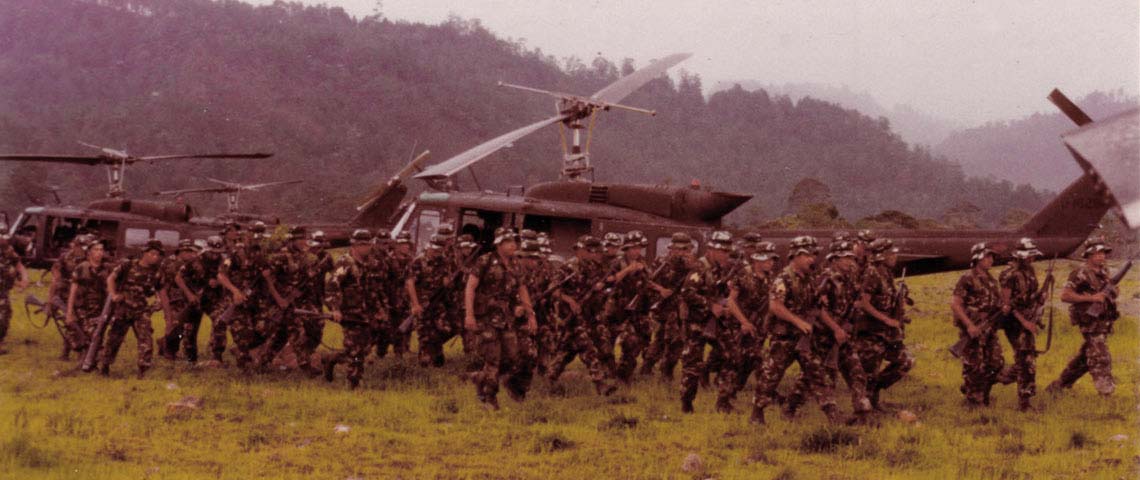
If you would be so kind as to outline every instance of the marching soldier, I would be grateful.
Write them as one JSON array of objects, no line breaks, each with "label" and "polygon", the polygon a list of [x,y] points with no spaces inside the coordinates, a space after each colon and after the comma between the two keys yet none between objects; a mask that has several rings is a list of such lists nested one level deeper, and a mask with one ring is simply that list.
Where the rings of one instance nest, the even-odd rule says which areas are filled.
[{"label": "marching soldier", "polygon": [[[1014,364],[1010,375],[1016,378],[1018,386],[1018,409],[1026,412],[1030,407],[1030,398],[1036,394],[1036,374],[1035,359],[1037,354],[1035,336],[1038,332],[1040,319],[1039,311],[1045,300],[1044,291],[1039,289],[1033,262],[1043,256],[1031,239],[1023,238],[1019,242],[1011,263],[999,276],[1001,291],[1002,312],[1005,317],[1002,323],[1002,328],[1014,352]],[[1050,271],[1042,286],[1047,286],[1052,280]]]},{"label": "marching soldier", "polygon": [[103,240],[91,240],[83,243],[81,249],[85,254],[85,260],[75,267],[71,278],[67,283],[69,287],[66,304],[65,323],[69,338],[66,343],[70,344],[81,355],[88,347],[95,329],[95,319],[101,314],[107,295],[107,278],[114,266],[107,260]]},{"label": "marching soldier", "polygon": [[[708,374],[705,359],[706,344],[713,344],[717,349],[715,328],[709,326],[717,324],[719,316],[724,315],[728,304],[718,304],[719,300],[727,298],[727,281],[732,265],[729,256],[732,246],[731,234],[726,231],[717,231],[712,234],[706,250],[706,255],[697,260],[695,267],[685,279],[679,292],[682,330],[684,345],[682,353],[681,405],[682,413],[693,413],[693,404],[701,378]],[[718,402],[718,411],[724,407]]]},{"label": "marching soldier", "polygon": [[[310,280],[314,280],[309,272],[316,260],[309,250],[307,232],[304,227],[294,226],[289,229],[286,245],[269,257],[261,272],[269,295],[268,310],[262,314],[265,321],[260,333],[265,340],[266,345],[262,351],[258,363],[259,368],[266,369],[291,338],[301,338],[299,331],[301,319],[294,313],[294,309],[300,307],[298,300],[305,296],[305,291],[311,288]],[[310,359],[297,357],[298,367],[310,374],[306,366]]]},{"label": "marching soldier", "polygon": [[[198,254],[198,248],[191,239],[183,239],[179,243],[175,253],[165,259],[161,266],[161,287],[157,294],[164,312],[165,334],[158,339],[158,354],[170,361],[175,360],[185,332],[192,328],[196,335],[197,327],[201,320],[202,313],[196,302],[190,302],[190,296],[177,284],[176,277],[183,267],[192,262]],[[185,352],[190,363],[196,362],[197,351],[195,347],[192,359],[190,349]],[[196,326],[190,327],[190,322]]]},{"label": "marching soldier", "polygon": [[[228,329],[235,345],[236,366],[244,370],[249,368],[252,361],[252,350],[262,344],[264,340],[257,327],[260,318],[268,308],[263,274],[265,258],[261,255],[260,246],[257,239],[252,239],[250,245],[240,241],[233,244],[229,253],[219,268],[217,281],[230,293],[226,308],[217,318],[215,325],[220,324]],[[220,356],[219,350],[224,350],[224,343],[219,342],[212,345],[211,350],[215,352],[215,357]],[[220,340],[224,334],[213,337]]]},{"label": "marching soldier", "polygon": [[734,411],[732,402],[743,384],[739,379],[740,374],[748,374],[744,370],[756,338],[759,334],[758,328],[741,307],[741,295],[752,275],[750,261],[731,262],[727,254],[731,249],[731,241],[728,232],[714,232],[712,240],[722,239],[718,248],[710,245],[707,257],[710,266],[706,271],[709,276],[704,281],[709,284],[708,292],[712,295],[708,298],[711,316],[705,326],[715,326],[713,332],[704,332],[712,341],[715,351],[720,353],[720,363],[716,365],[716,382],[718,393],[716,408],[719,413],[730,413]]},{"label": "marching soldier", "polygon": [[742,362],[738,367],[736,393],[743,389],[752,373],[762,364],[764,344],[768,336],[769,312],[769,292],[777,256],[775,245],[771,242],[759,241],[753,248],[753,252],[748,258],[751,267],[740,281],[737,302],[749,318],[750,323],[756,328],[756,334],[742,337]]},{"label": "marching soldier", "polygon": [[818,308],[818,297],[812,271],[817,252],[817,243],[813,237],[801,236],[793,239],[789,245],[789,265],[782,270],[773,281],[769,296],[769,307],[772,314],[769,352],[763,363],[757,385],[753,409],[750,421],[756,424],[765,424],[763,409],[776,401],[778,384],[792,362],[798,362],[805,381],[830,422],[835,423],[840,419],[833,396],[828,374],[821,360],[810,346],[814,332],[813,318]]},{"label": "marching soldier", "polygon": [[407,295],[404,294],[404,283],[408,275],[408,269],[415,255],[410,232],[402,231],[396,236],[389,260],[389,269],[392,277],[389,283],[391,290],[389,294],[390,302],[389,309],[389,334],[393,339],[393,348],[398,357],[409,350],[410,340],[410,332],[401,332],[398,327],[410,314],[410,307]]},{"label": "marching soldier", "polygon": [[608,338],[603,330],[605,320],[602,316],[606,271],[602,261],[602,242],[590,235],[583,235],[575,246],[575,257],[562,265],[559,279],[560,287],[553,293],[570,311],[560,330],[561,343],[547,373],[547,379],[554,383],[577,355],[586,366],[598,394],[608,396],[616,391],[616,387],[609,383],[610,370],[605,362],[605,353],[601,351],[602,343],[599,339]]},{"label": "marching soldier", "polygon": [[379,359],[386,356],[390,347],[397,356],[402,354],[399,341],[400,335],[397,330],[398,326],[392,323],[401,321],[392,318],[394,295],[398,293],[403,294],[402,289],[405,280],[395,273],[396,269],[392,253],[392,241],[389,230],[380,229],[374,238],[372,251],[365,266],[366,283],[368,287],[367,292],[369,296],[368,303],[372,312],[372,316],[375,353]]},{"label": "marching soldier", "polygon": [[650,277],[651,272],[643,256],[648,241],[641,232],[636,230],[626,233],[621,256],[612,263],[607,281],[613,285],[613,293],[607,306],[611,317],[610,326],[617,335],[622,354],[616,372],[616,377],[624,383],[629,384],[637,366],[637,358],[650,342],[650,329],[647,316],[649,291],[663,291]]},{"label": "marching soldier", "polygon": [[1112,361],[1107,345],[1107,336],[1113,332],[1113,325],[1120,315],[1116,307],[1117,292],[1114,282],[1120,278],[1110,278],[1106,257],[1113,250],[1105,242],[1104,237],[1093,237],[1085,241],[1083,255],[1085,263],[1071,272],[1064,286],[1061,299],[1070,304],[1070,316],[1073,323],[1079,327],[1084,340],[1078,352],[1070,361],[1059,377],[1046,388],[1049,392],[1056,393],[1069,388],[1086,373],[1090,375],[1098,393],[1104,396],[1112,395],[1116,387],[1112,372]]},{"label": "marching soldier", "polygon": [[105,345],[100,351],[99,370],[102,375],[108,375],[110,364],[114,361],[128,330],[133,331],[138,347],[138,375],[140,379],[152,365],[153,345],[153,327],[151,321],[152,306],[147,299],[155,295],[160,286],[160,264],[163,253],[163,244],[157,240],[150,240],[146,244],[139,258],[124,261],[112,271],[107,280],[107,292],[114,305],[113,314],[109,319]]},{"label": "marching soldier", "polygon": [[898,250],[890,239],[882,238],[871,241],[867,248],[869,265],[860,276],[860,298],[857,305],[861,311],[856,317],[855,337],[852,345],[863,366],[863,372],[867,378],[867,396],[873,408],[881,410],[880,393],[899,381],[913,368],[914,358],[904,344],[905,318],[893,318],[894,312],[899,311],[897,302],[904,300],[898,297],[898,291],[894,281],[893,269],[897,262]]},{"label": "marching soldier", "polygon": [[[867,379],[857,354],[850,344],[850,335],[854,328],[853,321],[855,305],[859,299],[860,292],[854,278],[857,267],[852,242],[842,240],[831,243],[827,257],[829,265],[819,276],[817,295],[819,307],[819,317],[823,324],[817,326],[826,328],[813,328],[812,347],[814,355],[822,358],[829,374],[828,383],[834,389],[836,373],[841,372],[851,391],[853,409],[858,419],[863,419],[870,413],[871,405],[866,394]],[[798,378],[792,393],[785,402],[785,415],[791,417],[802,403],[810,387],[804,375]]]},{"label": "marching soldier", "polygon": [[608,267],[610,265],[622,254],[622,247],[624,244],[624,238],[622,234],[615,232],[607,232],[603,238],[603,244],[604,250],[602,256],[602,264]]},{"label": "marching soldier", "polygon": [[676,232],[671,237],[667,257],[660,260],[666,264],[658,275],[658,282],[663,288],[658,301],[650,306],[650,314],[655,326],[651,343],[643,358],[642,374],[650,374],[654,366],[660,363],[660,371],[663,379],[671,381],[676,364],[680,359],[684,344],[680,303],[675,293],[679,290],[695,264],[692,254],[693,242],[691,236],[683,232]]},{"label": "marching soldier", "polygon": [[[325,248],[327,244],[327,239],[323,231],[317,230],[311,234],[306,244],[309,254],[309,260],[302,272],[301,295],[295,303],[300,308],[320,313],[324,304],[326,284],[326,276],[333,271],[335,261]],[[315,352],[322,339],[325,322],[323,316],[303,315],[298,318],[289,339],[299,368],[305,373],[311,375],[319,374],[319,370],[314,368],[312,363]]]},{"label": "marching soldier", "polygon": [[977,243],[972,248],[971,269],[960,278],[955,287],[951,304],[956,324],[959,328],[960,344],[959,357],[962,362],[963,385],[961,389],[966,397],[967,404],[971,406],[989,405],[991,390],[1004,366],[1000,344],[997,339],[996,334],[1001,298],[998,283],[989,272],[994,262],[995,253],[986,243]]},{"label": "marching soldier", "polygon": [[23,265],[20,257],[16,252],[7,235],[0,231],[0,354],[7,353],[3,345],[9,328],[12,312],[10,301],[10,291],[14,286],[22,290],[26,288],[28,284],[27,272]]},{"label": "marching soldier", "polygon": [[518,334],[515,319],[525,314],[527,318],[525,329],[534,334],[538,328],[527,289],[513,257],[517,247],[514,230],[500,226],[494,233],[495,251],[485,254],[469,269],[464,294],[464,328],[478,333],[479,349],[482,359],[482,368],[473,378],[480,401],[489,409],[498,410],[497,394],[501,377],[505,380],[507,389],[512,398],[522,401],[526,393],[524,366],[519,354]]},{"label": "marching soldier", "polygon": [[330,307],[333,321],[341,325],[344,333],[342,350],[323,359],[324,379],[329,382],[333,382],[336,363],[348,362],[347,378],[351,389],[357,388],[363,375],[365,360],[374,341],[375,315],[382,310],[370,302],[375,298],[367,292],[371,286],[368,280],[374,247],[372,233],[365,229],[357,229],[351,235],[349,251],[338,258],[333,271],[328,279],[326,304]]},{"label": "marching soldier", "polygon": [[[87,259],[87,245],[95,239],[92,235],[82,234],[74,237],[65,251],[61,252],[58,258],[53,264],[51,270],[51,280],[48,291],[48,303],[50,309],[52,305],[67,305],[71,289],[71,282],[77,267]],[[83,336],[74,331],[69,331],[64,343],[60,358],[66,360],[72,350],[81,355],[86,347],[86,341]],[[73,328],[71,323],[65,323],[69,329]],[[49,310],[48,315],[53,314]],[[82,343],[73,343],[78,341]],[[97,308],[101,308],[101,304]]]},{"label": "marching soldier", "polygon": [[[214,359],[220,362],[225,343],[226,328],[214,319],[221,315],[223,308],[224,293],[217,279],[217,273],[224,259],[224,242],[220,236],[209,236],[206,242],[206,248],[182,265],[174,278],[175,288],[181,291],[188,305],[188,314],[184,316],[181,331],[177,332],[177,339],[181,340],[183,350],[188,361],[196,362],[198,357],[197,340],[203,314],[209,314],[213,323],[211,335],[212,342],[219,342],[223,349],[217,352]],[[176,351],[178,346],[169,344],[173,340],[168,337],[167,351]],[[219,336],[223,338],[219,341],[214,339]]]},{"label": "marching soldier", "polygon": [[439,234],[434,234],[431,238],[422,255],[411,263],[405,284],[410,306],[410,314],[414,316],[419,349],[418,356],[421,366],[443,367],[445,361],[443,347],[452,332],[452,326],[449,322],[449,309],[453,306],[445,292],[455,287],[449,284],[452,276],[452,262],[445,254],[447,240]]}]

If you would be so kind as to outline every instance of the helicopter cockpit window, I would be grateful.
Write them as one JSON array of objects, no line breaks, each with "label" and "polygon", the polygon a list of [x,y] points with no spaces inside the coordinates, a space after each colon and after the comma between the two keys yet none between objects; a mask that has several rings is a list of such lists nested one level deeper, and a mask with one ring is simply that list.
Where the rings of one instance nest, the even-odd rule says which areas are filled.
[{"label": "helicopter cockpit window", "polygon": [[412,231],[415,236],[416,248],[416,252],[422,252],[430,240],[431,235],[435,233],[439,225],[441,216],[439,211],[433,210],[422,210],[417,218]]},{"label": "helicopter cockpit window", "polygon": [[165,230],[156,230],[154,233],[154,238],[160,241],[165,247],[177,247],[180,237],[179,231]]},{"label": "helicopter cockpit window", "polygon": [[142,247],[150,238],[150,232],[148,229],[132,228],[125,229],[124,244],[127,247]]}]

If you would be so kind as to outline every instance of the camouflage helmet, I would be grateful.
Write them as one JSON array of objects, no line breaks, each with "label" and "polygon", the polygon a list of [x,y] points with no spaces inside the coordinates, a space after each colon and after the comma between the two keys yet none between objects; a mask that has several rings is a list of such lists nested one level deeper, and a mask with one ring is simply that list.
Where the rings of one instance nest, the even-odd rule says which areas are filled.
[{"label": "camouflage helmet", "polygon": [[462,234],[457,237],[458,242],[463,243],[463,242],[474,243],[474,237],[470,234]]},{"label": "camouflage helmet", "polygon": [[206,246],[209,251],[221,251],[224,247],[224,241],[221,236],[217,235],[212,235],[206,238]]},{"label": "camouflage helmet", "polygon": [[987,255],[995,255],[995,251],[985,242],[981,242],[974,244],[971,248],[971,265],[983,259]]},{"label": "camouflage helmet", "polygon": [[226,220],[223,224],[221,232],[223,235],[229,232],[234,231],[241,231],[242,229],[240,224],[234,220]]},{"label": "camouflage helmet", "polygon": [[391,231],[384,228],[380,228],[375,231],[374,239],[379,242],[391,240]]},{"label": "camouflage helmet", "polygon": [[82,234],[78,235],[73,239],[78,246],[82,248],[89,244],[93,242],[95,238],[94,235],[88,234]]},{"label": "camouflage helmet", "polygon": [[831,260],[843,257],[855,257],[854,246],[851,241],[841,240],[843,241],[833,242],[829,245],[829,252],[826,256],[826,259]]},{"label": "camouflage helmet", "polygon": [[758,244],[763,241],[762,237],[759,233],[755,232],[746,232],[742,237],[742,241],[746,243]]},{"label": "camouflage helmet", "polygon": [[446,236],[450,236],[455,233],[455,229],[454,225],[450,222],[444,222],[437,225],[435,233],[441,235]]},{"label": "camouflage helmet", "polygon": [[396,235],[395,239],[395,243],[399,245],[400,244],[404,244],[411,245],[412,241],[410,232],[406,231],[401,231]]},{"label": "camouflage helmet", "polygon": [[1019,240],[1013,254],[1014,257],[1023,260],[1033,257],[1042,257],[1043,253],[1038,248],[1034,241],[1027,237]]},{"label": "camouflage helmet", "polygon": [[439,250],[445,248],[447,244],[447,236],[438,233],[430,236],[429,243],[424,247],[428,250]]},{"label": "camouflage helmet", "polygon": [[609,232],[604,235],[604,247],[609,248],[617,248],[623,246],[624,242],[624,237],[622,234],[615,232]]},{"label": "camouflage helmet", "polygon": [[706,245],[708,248],[717,250],[728,251],[732,250],[733,244],[732,239],[732,235],[730,232],[723,230],[713,231]]},{"label": "camouflage helmet", "polygon": [[164,246],[162,242],[156,239],[152,239],[147,241],[144,246],[142,250],[143,254],[149,251],[157,251],[160,255],[164,253]]},{"label": "camouflage helmet", "polygon": [[200,247],[190,238],[184,238],[179,241],[176,249],[176,253],[180,253],[184,251],[188,251],[196,253],[200,251]]},{"label": "camouflage helmet", "polygon": [[310,240],[314,242],[319,242],[317,243],[323,244],[327,243],[327,237],[324,231],[320,230],[314,230],[310,235]]},{"label": "camouflage helmet", "polygon": [[774,243],[766,241],[762,241],[755,244],[756,251],[749,256],[754,261],[762,261],[773,260],[777,258],[776,247]]},{"label": "camouflage helmet", "polygon": [[371,243],[374,237],[371,232],[367,229],[357,229],[353,231],[350,237],[350,244],[354,245],[358,245],[367,244]]},{"label": "camouflage helmet", "polygon": [[494,232],[494,239],[493,244],[498,245],[505,241],[516,242],[517,240],[517,236],[514,230],[508,227],[498,227]]},{"label": "camouflage helmet", "polygon": [[668,249],[673,250],[691,250],[693,247],[693,241],[691,236],[685,232],[675,232],[671,237]]},{"label": "camouflage helmet", "polygon": [[578,240],[578,241],[575,245],[575,249],[580,249],[592,253],[596,253],[601,251],[603,247],[603,242],[597,238],[591,235],[582,235]]},{"label": "camouflage helmet", "polygon": [[521,246],[517,254],[519,256],[523,258],[536,258],[541,256],[541,248],[537,241],[533,240],[525,240],[521,242]]},{"label": "camouflage helmet", "polygon": [[627,233],[624,237],[624,242],[622,245],[622,249],[637,248],[642,248],[648,245],[648,240],[640,230],[634,230]]},{"label": "camouflage helmet", "polygon": [[1098,252],[1104,252],[1109,255],[1112,251],[1112,248],[1106,244],[1106,240],[1104,236],[1098,235],[1087,239],[1083,244],[1084,250],[1082,253],[1082,257],[1086,258],[1091,255]]},{"label": "camouflage helmet", "polygon": [[258,220],[253,222],[250,226],[250,231],[257,235],[264,234],[267,230],[267,225],[262,220]]},{"label": "camouflage helmet", "polygon": [[519,239],[521,242],[532,241],[536,241],[538,238],[538,234],[535,230],[531,229],[524,229],[519,232]]},{"label": "camouflage helmet", "polygon": [[[852,242],[856,240],[856,237],[852,235],[849,231],[843,230],[838,231],[834,232],[831,239],[832,243],[843,242]],[[870,231],[864,230],[868,232]]]},{"label": "camouflage helmet", "polygon": [[789,244],[787,258],[793,258],[799,255],[804,254],[813,256],[818,253],[818,245],[816,239],[811,236],[800,236],[793,238]]},{"label": "camouflage helmet", "polygon": [[872,261],[880,262],[885,260],[887,254],[892,253],[898,253],[899,249],[894,244],[892,240],[888,238],[877,238],[868,244],[868,248],[872,255]]},{"label": "camouflage helmet", "polygon": [[860,229],[855,236],[855,240],[869,244],[876,240],[877,237],[872,230],[868,229]]}]

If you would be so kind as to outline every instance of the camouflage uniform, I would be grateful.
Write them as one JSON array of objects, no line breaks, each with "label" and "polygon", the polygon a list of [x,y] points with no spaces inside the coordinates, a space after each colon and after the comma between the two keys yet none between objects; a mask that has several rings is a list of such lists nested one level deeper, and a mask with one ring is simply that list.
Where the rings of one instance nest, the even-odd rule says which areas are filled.
[{"label": "camouflage uniform", "polygon": [[12,310],[10,300],[10,291],[21,278],[19,269],[21,262],[20,257],[8,243],[5,238],[0,244],[0,344],[5,340],[9,328],[12,315]]},{"label": "camouflage uniform", "polygon": [[684,336],[682,332],[682,322],[680,316],[679,298],[676,294],[692,269],[692,263],[687,258],[676,256],[658,259],[668,264],[659,273],[659,285],[674,291],[674,295],[657,301],[650,309],[650,318],[654,326],[651,343],[644,354],[642,372],[648,374],[659,362],[662,376],[667,379],[671,378],[676,365],[680,360],[684,345]]},{"label": "camouflage uniform", "polygon": [[122,300],[115,305],[106,335],[106,345],[100,352],[100,368],[105,374],[115,359],[128,330],[133,331],[138,345],[138,355],[137,364],[140,375],[152,366],[153,356],[153,327],[147,299],[155,294],[161,285],[161,273],[159,264],[144,266],[139,259],[123,261],[110,275],[114,280],[117,293],[123,296]]},{"label": "camouflage uniform", "polygon": [[748,269],[751,273],[740,277],[737,287],[739,291],[737,302],[757,330],[756,335],[743,337],[741,345],[742,355],[741,363],[737,371],[737,382],[736,391],[742,390],[753,372],[758,369],[764,359],[763,348],[768,336],[769,312],[768,298],[771,281],[771,274]]},{"label": "camouflage uniform", "polygon": [[[1035,335],[1024,327],[1013,314],[1004,318],[1001,326],[1014,352],[1014,363],[1011,374],[1017,380],[1019,401],[1023,403],[1036,394],[1036,344]],[[1018,263],[1014,262],[998,276],[1001,287],[1010,291],[1010,308],[1027,320],[1033,322],[1037,321],[1038,303],[1037,299],[1038,283],[1035,270],[1029,262]]]},{"label": "camouflage uniform", "polygon": [[[396,279],[401,276],[395,273],[395,264],[391,256],[385,248],[378,248],[364,265],[365,281],[367,288],[369,310],[373,331],[373,343],[376,355],[380,358],[386,356],[390,346],[395,354],[401,354],[400,340],[401,336],[398,332],[398,324],[393,323],[401,321],[391,318],[394,295],[397,291],[395,287]],[[401,278],[400,287],[404,286]],[[398,291],[403,293],[403,287]]]},{"label": "camouflage uniform", "polygon": [[342,318],[340,322],[343,330],[343,349],[325,359],[325,368],[326,380],[332,381],[332,370],[337,363],[348,362],[347,377],[351,387],[357,387],[363,375],[365,360],[374,341],[375,317],[379,309],[369,302],[374,298],[369,291],[371,286],[368,281],[371,258],[355,258],[351,253],[345,253],[337,259],[332,273],[329,277],[326,289],[326,304],[335,311],[341,312]]},{"label": "camouflage uniform", "polygon": [[[609,312],[609,328],[614,332],[621,349],[621,357],[616,369],[616,378],[628,384],[637,366],[637,358],[649,344],[651,331],[648,319],[648,303],[644,300],[648,297],[649,283],[649,268],[644,259],[640,259],[645,266],[628,274],[619,282],[615,282],[612,294],[605,309]],[[623,255],[611,264],[609,275],[613,277],[632,263]],[[628,309],[629,305],[640,293],[640,302]]]},{"label": "camouflage uniform", "polygon": [[587,367],[591,379],[599,393],[610,393],[614,389],[608,382],[611,373],[606,363],[604,353],[600,350],[602,339],[606,338],[604,320],[602,316],[604,299],[601,291],[594,290],[597,284],[603,282],[605,275],[605,267],[598,261],[580,258],[572,258],[561,266],[559,280],[575,277],[561,285],[560,290],[563,295],[573,298],[580,303],[581,313],[575,316],[567,306],[562,311],[565,316],[564,323],[559,329],[560,344],[548,369],[547,378],[555,382],[577,355]]},{"label": "camouflage uniform", "polygon": [[[391,290],[389,294],[389,335],[393,338],[392,342],[394,351],[398,356],[409,351],[410,337],[410,332],[400,332],[398,327],[410,314],[410,307],[409,300],[404,289],[404,282],[408,276],[409,267],[414,259],[414,255],[397,249],[389,257],[389,271],[391,278],[389,282]],[[407,232],[402,232],[397,240],[398,244],[405,244],[410,245],[410,237],[407,236]]]},{"label": "camouflage uniform", "polygon": [[261,274],[265,269],[264,259],[256,248],[249,246],[243,247],[239,246],[224,260],[219,270],[219,274],[224,274],[236,288],[246,295],[246,301],[236,305],[231,297],[226,309],[230,313],[227,319],[224,313],[220,315],[218,323],[224,323],[228,329],[235,345],[236,362],[239,368],[248,368],[253,361],[252,352],[266,340],[263,334],[269,303],[268,295],[265,291],[265,281]]},{"label": "camouflage uniform", "polygon": [[74,323],[68,325],[69,343],[82,351],[87,348],[96,328],[95,320],[101,314],[107,297],[106,284],[107,277],[115,266],[105,259],[96,265],[86,261],[80,264],[73,270],[72,277],[68,284],[76,286],[76,298],[73,306],[74,312]]},{"label": "camouflage uniform", "polygon": [[[76,243],[71,246],[67,251],[61,253],[60,257],[55,261],[52,267],[52,282],[54,290],[50,292],[48,301],[54,301],[66,308],[70,291],[71,284],[76,268],[86,260],[86,251]],[[70,351],[82,352],[86,347],[88,340],[83,334],[83,325],[76,316],[77,323],[65,325],[65,338],[63,357],[66,358]],[[110,258],[104,258],[103,263],[109,262]]]},{"label": "camouflage uniform", "polygon": [[[168,278],[163,281],[169,283],[169,290],[173,293],[171,300],[172,306],[179,302],[183,304],[181,317],[181,328],[167,335],[165,350],[171,355],[179,350],[180,343],[188,361],[196,362],[198,358],[198,335],[204,313],[209,312],[218,304],[222,293],[216,279],[217,269],[223,260],[220,252],[208,250],[200,253],[188,261],[181,264],[172,279]],[[189,301],[176,283],[179,277],[185,285],[197,298],[196,302]],[[221,334],[226,333],[223,327]],[[176,303],[175,296],[179,299]]]},{"label": "camouflage uniform", "polygon": [[[321,250],[314,254],[302,273],[303,277],[298,287],[302,295],[295,301],[296,307],[320,312],[324,303],[326,284],[326,277],[334,268],[334,261],[327,251]],[[302,316],[297,319],[289,340],[299,367],[304,370],[310,369],[312,360],[317,348],[321,343],[326,319],[318,316]]]},{"label": "camouflage uniform", "polygon": [[[196,259],[184,266],[180,272],[184,280],[192,289],[200,287],[199,302],[201,311],[208,315],[211,321],[211,328],[208,346],[212,359],[221,363],[227,343],[227,327],[221,317],[228,304],[227,293],[218,280],[218,274],[227,256],[222,247],[217,245],[202,252]],[[188,345],[197,343],[196,334],[192,335],[184,331],[184,341],[190,340]]]},{"label": "camouflage uniform", "polygon": [[[421,365],[443,366],[445,360],[443,347],[454,331],[449,318],[450,312],[455,306],[448,301],[453,299],[450,295],[436,293],[443,289],[455,289],[457,285],[446,285],[453,278],[452,263],[442,252],[432,255],[425,254],[415,259],[409,267],[408,276],[415,285],[419,303],[424,310],[416,319],[415,325],[419,347],[418,357]],[[433,297],[437,299],[433,302],[429,302]]]},{"label": "camouflage uniform", "polygon": [[[822,321],[814,324],[812,347],[814,354],[824,360],[824,364],[829,374],[829,385],[834,389],[836,373],[841,373],[850,390],[853,408],[856,413],[867,413],[871,408],[866,391],[867,379],[857,352],[849,341],[837,346],[834,334]],[[855,303],[858,299],[859,291],[852,274],[845,273],[834,267],[829,267],[820,274],[817,291],[818,302],[821,309],[825,309],[834,321],[849,335],[854,331],[853,319]],[[803,403],[804,397],[811,388],[805,376],[801,374],[798,378],[791,394],[787,399],[785,406],[788,410],[794,411]]]},{"label": "camouflage uniform", "polygon": [[[294,309],[313,306],[300,304],[299,300],[306,296],[306,290],[311,289],[313,279],[310,272],[317,259],[305,248],[297,248],[291,240],[289,245],[270,257],[266,269],[273,280],[274,287],[287,303],[285,308],[280,307],[271,296],[267,300],[269,314],[263,334],[266,338],[266,345],[262,352],[258,363],[263,367],[269,365],[290,339],[303,337],[300,331],[302,318],[294,313]],[[297,361],[300,366],[307,363],[308,359],[298,357]]]},{"label": "camouflage uniform", "polygon": [[[835,405],[830,377],[824,365],[824,359],[819,357],[814,348],[797,348],[803,333],[790,323],[782,319],[772,318],[770,324],[770,344],[767,357],[763,361],[757,383],[754,404],[759,411],[776,401],[778,386],[788,367],[794,362],[798,362],[804,379],[816,400],[829,416],[834,415]],[[769,295],[771,300],[782,303],[787,309],[807,322],[811,323],[819,304],[815,281],[810,274],[800,274],[792,265],[788,265],[773,280]]]},{"label": "camouflage uniform", "polygon": [[481,256],[469,270],[469,275],[477,279],[478,283],[474,299],[474,311],[482,368],[473,377],[480,401],[495,405],[501,377],[505,379],[506,386],[513,396],[525,395],[525,375],[521,361],[515,317],[515,307],[519,305],[518,293],[524,279],[515,264],[504,262],[498,252],[490,252]]},{"label": "camouflage uniform", "polygon": [[988,404],[991,390],[1004,366],[1001,347],[996,335],[996,325],[987,325],[987,322],[993,322],[1000,303],[1000,294],[997,282],[988,271],[980,271],[975,267],[960,278],[954,289],[954,296],[962,298],[963,305],[972,322],[983,330],[977,338],[970,339],[965,326],[955,318],[955,323],[959,328],[960,339],[967,339],[961,354],[963,382],[962,390],[971,404]]},{"label": "camouflage uniform", "polygon": [[[1113,332],[1114,324],[1120,314],[1113,308],[1106,308],[1103,304],[1093,303],[1073,303],[1070,307],[1070,319],[1080,330],[1084,340],[1078,352],[1069,362],[1052,388],[1069,388],[1087,372],[1092,378],[1096,389],[1101,395],[1111,395],[1115,389],[1115,383],[1112,373],[1112,360],[1107,345],[1107,336]],[[1088,295],[1105,291],[1111,280],[1107,267],[1100,270],[1086,264],[1071,271],[1064,287],[1078,294]],[[1108,297],[1115,299],[1115,294]]]},{"label": "camouflage uniform", "polygon": [[[855,316],[856,326],[852,346],[862,365],[862,370],[866,378],[866,391],[873,404],[877,404],[878,392],[885,390],[903,378],[914,367],[914,358],[905,345],[903,328],[893,328],[862,312],[858,312]],[[880,261],[873,261],[862,274],[860,293],[869,296],[871,306],[889,316],[896,310],[897,291],[892,270]],[[849,385],[856,379],[845,377]],[[886,366],[879,367],[885,362]]]}]

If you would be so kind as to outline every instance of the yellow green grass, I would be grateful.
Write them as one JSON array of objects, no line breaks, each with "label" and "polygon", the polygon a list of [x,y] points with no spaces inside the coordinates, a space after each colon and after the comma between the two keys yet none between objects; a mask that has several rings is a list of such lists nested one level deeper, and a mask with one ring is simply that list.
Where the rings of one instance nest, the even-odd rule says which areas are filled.
[{"label": "yellow green grass", "polygon": [[[610,399],[598,397],[576,363],[558,392],[539,379],[525,404],[502,398],[504,410],[492,414],[481,409],[470,385],[458,379],[464,364],[456,343],[449,346],[450,359],[443,370],[421,370],[411,358],[370,362],[362,391],[348,391],[342,379],[335,385],[293,374],[242,375],[233,370],[196,369],[163,361],[144,380],[134,378],[134,337],[127,340],[110,379],[89,375],[55,375],[74,366],[56,359],[60,341],[54,329],[34,329],[24,315],[21,293],[13,293],[15,313],[6,356],[0,356],[0,478],[148,478],[152,479],[251,478],[849,478],[1136,478],[1140,461],[1137,426],[1138,288],[1135,273],[1125,282],[1121,298],[1125,314],[1110,341],[1118,390],[1112,398],[1098,397],[1087,377],[1058,399],[1043,393],[1034,400],[1039,412],[1017,413],[1015,387],[998,386],[994,407],[972,412],[961,405],[959,365],[945,349],[957,339],[949,320],[948,297],[958,272],[909,279],[917,305],[907,337],[918,361],[911,375],[884,396],[919,416],[913,425],[887,415],[879,428],[827,428],[817,408],[809,408],[792,424],[770,410],[767,428],[749,426],[746,413],[726,416],[713,413],[713,396],[702,390],[695,415],[680,415],[676,386],[645,377]],[[1069,324],[1065,308],[1058,308],[1052,350],[1038,360],[1039,389],[1055,378],[1081,342],[1079,332]],[[188,416],[168,415],[166,405],[191,395],[203,398],[204,407]],[[704,466],[695,472],[681,470],[688,454],[698,454]],[[326,344],[340,345],[340,329],[330,324]],[[837,392],[842,409],[851,410],[845,388]],[[751,389],[736,404],[746,412]],[[1064,279],[1070,265],[1059,265],[1058,279]],[[333,432],[338,424],[350,427],[346,433]],[[43,297],[43,287],[30,290]]]}]

